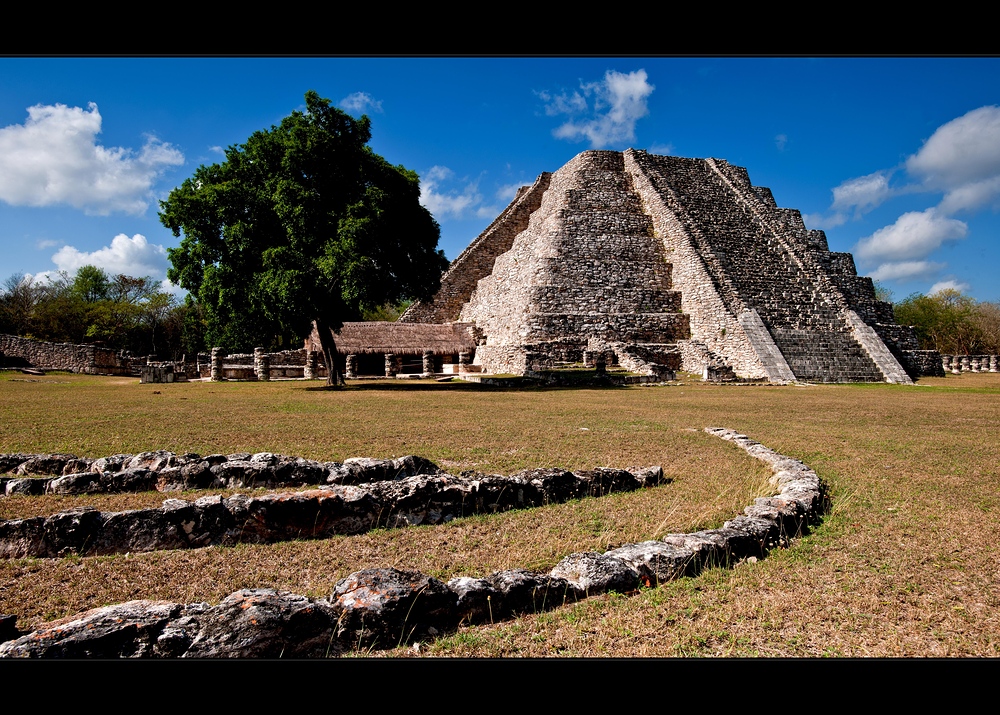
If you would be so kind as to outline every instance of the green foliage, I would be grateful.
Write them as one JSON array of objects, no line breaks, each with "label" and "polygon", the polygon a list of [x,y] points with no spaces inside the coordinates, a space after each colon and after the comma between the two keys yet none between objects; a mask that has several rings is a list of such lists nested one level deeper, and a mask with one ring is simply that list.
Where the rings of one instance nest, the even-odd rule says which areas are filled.
[{"label": "green foliage", "polygon": [[892,303],[893,291],[879,281],[873,281],[875,294],[877,300]]},{"label": "green foliage", "polygon": [[139,278],[123,275],[111,278],[102,269],[84,265],[72,278],[65,271],[42,281],[16,276],[10,277],[0,292],[0,331],[41,340],[77,343],[101,343],[112,348],[129,350],[138,354],[161,353],[172,356],[180,346],[167,342],[163,327],[170,320],[175,306],[173,296],[160,291],[158,282],[149,277]]},{"label": "green foliage", "polygon": [[979,303],[972,298],[952,289],[947,289],[931,295],[913,294],[893,306],[897,323],[915,326],[921,349],[933,349],[945,354],[970,354],[993,353],[1000,351],[1000,306],[993,303]]},{"label": "green foliage", "polygon": [[202,311],[207,342],[231,348],[274,347],[308,336],[313,320],[337,331],[345,320],[359,319],[365,312],[406,299],[429,298],[436,290],[447,260],[437,248],[439,226],[420,202],[417,174],[389,163],[366,146],[371,136],[368,117],[355,120],[312,91],[305,94],[306,112],[295,111],[277,126],[253,133],[245,143],[228,148],[224,163],[201,167],[161,204],[160,221],[182,239],[179,247],[167,250],[172,264],[167,277],[191,292]]},{"label": "green foliage", "polygon": [[78,269],[70,288],[73,293],[89,304],[109,298],[110,280],[105,271],[92,265],[85,265]]},{"label": "green foliage", "polygon": [[395,322],[412,304],[413,300],[404,300],[395,304],[388,303],[375,308],[362,311],[362,320],[369,321],[382,321]]}]

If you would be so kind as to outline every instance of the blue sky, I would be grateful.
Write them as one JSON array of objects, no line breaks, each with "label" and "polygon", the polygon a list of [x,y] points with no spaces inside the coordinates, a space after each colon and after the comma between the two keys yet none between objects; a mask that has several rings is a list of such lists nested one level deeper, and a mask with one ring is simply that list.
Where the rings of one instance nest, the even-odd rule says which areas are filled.
[{"label": "blue sky", "polygon": [[900,299],[911,293],[956,286],[980,300],[1000,300],[1000,58],[640,58],[0,58],[0,282],[17,273],[33,275],[93,263],[111,271],[164,278],[168,263],[164,249],[179,242],[159,223],[156,204],[199,165],[222,160],[222,148],[238,143],[303,105],[304,92],[313,89],[355,115],[371,116],[373,150],[421,175],[424,200],[442,226],[440,247],[452,259],[507,205],[517,186],[558,168],[582,150],[638,148],[689,157],[717,157],[747,168],[754,184],[770,187],[779,205],[802,210],[808,227],[825,229],[832,250],[853,251],[860,274],[877,278]]}]

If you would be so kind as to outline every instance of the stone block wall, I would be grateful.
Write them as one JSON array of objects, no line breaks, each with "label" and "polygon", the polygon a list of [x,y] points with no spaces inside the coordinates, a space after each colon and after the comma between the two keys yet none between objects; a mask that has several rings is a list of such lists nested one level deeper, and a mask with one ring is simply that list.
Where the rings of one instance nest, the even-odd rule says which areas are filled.
[{"label": "stone block wall", "polygon": [[52,370],[63,370],[76,373],[110,375],[126,375],[131,374],[135,360],[125,357],[118,351],[94,345],[44,342],[6,334],[0,334],[0,354],[4,355],[5,364]]}]

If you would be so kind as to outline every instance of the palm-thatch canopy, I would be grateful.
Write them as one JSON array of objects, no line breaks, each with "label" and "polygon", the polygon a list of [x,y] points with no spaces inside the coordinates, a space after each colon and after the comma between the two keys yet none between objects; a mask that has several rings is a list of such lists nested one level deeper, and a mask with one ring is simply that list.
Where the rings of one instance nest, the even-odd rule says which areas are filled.
[{"label": "palm-thatch canopy", "polygon": [[[340,331],[334,334],[338,355],[384,353],[419,355],[429,350],[438,356],[474,351],[476,343],[473,333],[474,323],[453,323],[445,324],[382,322],[345,322]],[[307,349],[322,350],[315,324],[312,333],[306,343]]]}]

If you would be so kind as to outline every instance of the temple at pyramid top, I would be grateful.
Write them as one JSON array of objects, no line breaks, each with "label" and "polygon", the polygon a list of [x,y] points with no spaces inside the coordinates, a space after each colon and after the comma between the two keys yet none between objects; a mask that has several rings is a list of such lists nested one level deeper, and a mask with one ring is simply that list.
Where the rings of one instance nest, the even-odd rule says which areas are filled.
[{"label": "temple at pyramid top", "polygon": [[769,189],[752,185],[746,170],[716,159],[689,159],[631,151],[584,151],[554,173],[543,173],[532,186],[523,188],[503,213],[453,261],[432,301],[414,304],[399,320],[404,323],[474,323],[476,361],[484,372],[522,374],[528,370],[600,354],[636,370],[669,376],[675,369],[771,381],[868,382],[910,382],[912,377],[939,372],[942,364],[934,351],[919,351],[913,329],[895,324],[891,305],[876,299],[871,279],[857,276],[851,254],[829,252],[824,232],[806,230],[799,211],[777,207]]}]

